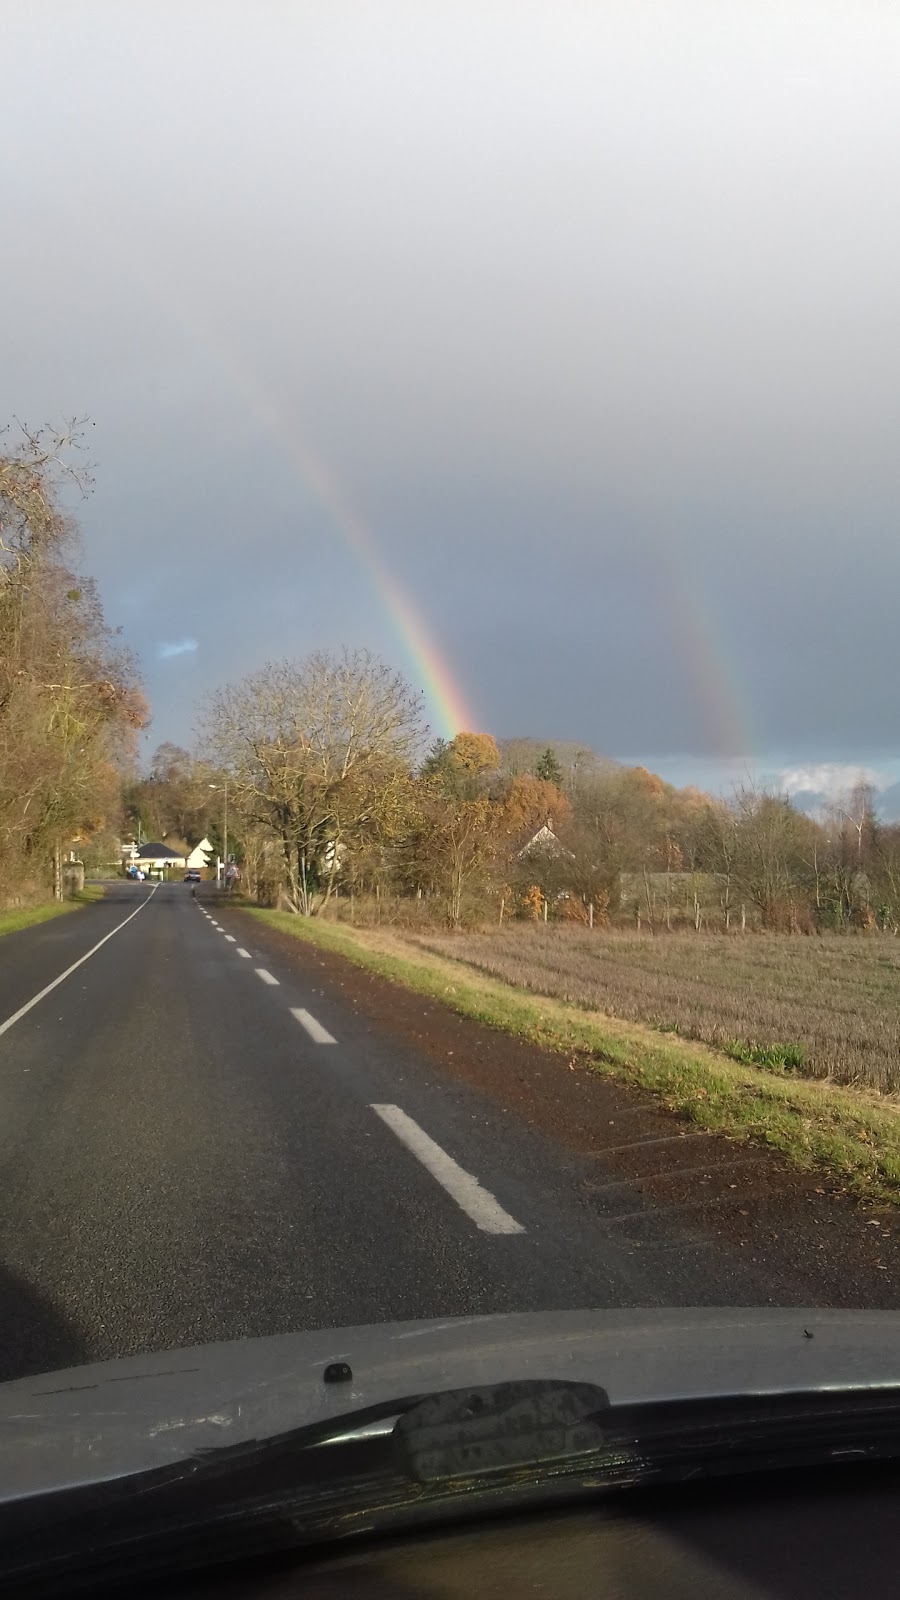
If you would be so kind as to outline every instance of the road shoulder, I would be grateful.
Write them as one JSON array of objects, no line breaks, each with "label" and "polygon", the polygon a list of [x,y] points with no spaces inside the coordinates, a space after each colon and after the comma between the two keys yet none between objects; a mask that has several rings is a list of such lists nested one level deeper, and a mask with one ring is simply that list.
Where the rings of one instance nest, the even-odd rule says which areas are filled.
[{"label": "road shoulder", "polygon": [[806,1305],[900,1307],[900,1223],[895,1208],[879,1198],[854,1192],[838,1173],[794,1166],[778,1150],[742,1136],[729,1138],[666,1104],[625,1071],[598,1071],[588,1051],[553,1048],[465,1014],[459,1008],[460,994],[427,994],[386,978],[372,963],[348,959],[345,942],[324,924],[298,938],[292,929],[234,907],[219,912],[247,943],[254,943],[276,970],[288,964],[315,991],[348,1008],[377,1035],[388,1035],[415,1049],[425,1068],[477,1090],[504,1115],[519,1118],[542,1133],[561,1151],[588,1158],[595,1168],[585,1198],[605,1206],[612,1196],[620,1210],[661,1217],[673,1210],[690,1214],[698,1230],[765,1268],[772,1303],[797,1303],[798,1292]]},{"label": "road shoulder", "polygon": [[699,1128],[779,1151],[793,1166],[825,1175],[830,1182],[875,1202],[900,1205],[900,1108],[875,1094],[825,1082],[784,1075],[733,1060],[704,1045],[528,992],[485,975],[469,965],[437,955],[391,933],[359,930],[247,907],[246,915],[287,937],[312,943],[415,993],[428,996],[464,1016],[532,1043],[601,1074],[647,1091],[667,1109]]},{"label": "road shoulder", "polygon": [[27,929],[64,914],[77,910],[86,905],[93,904],[105,897],[102,885],[87,885],[85,889],[62,901],[55,901],[32,907],[0,911],[0,937]]}]

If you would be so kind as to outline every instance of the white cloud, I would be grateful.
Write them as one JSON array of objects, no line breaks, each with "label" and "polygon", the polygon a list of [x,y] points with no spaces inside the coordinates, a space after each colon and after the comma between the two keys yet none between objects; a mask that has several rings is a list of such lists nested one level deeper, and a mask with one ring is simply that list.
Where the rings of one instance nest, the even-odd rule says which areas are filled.
[{"label": "white cloud", "polygon": [[844,795],[860,782],[867,783],[879,788],[885,784],[885,775],[872,768],[848,763],[829,763],[825,762],[785,769],[778,774],[777,781],[779,787],[789,794],[810,792],[834,799]]},{"label": "white cloud", "polygon": [[198,649],[198,641],[188,638],[177,642],[159,642],[156,647],[156,658],[162,660],[194,652]]}]

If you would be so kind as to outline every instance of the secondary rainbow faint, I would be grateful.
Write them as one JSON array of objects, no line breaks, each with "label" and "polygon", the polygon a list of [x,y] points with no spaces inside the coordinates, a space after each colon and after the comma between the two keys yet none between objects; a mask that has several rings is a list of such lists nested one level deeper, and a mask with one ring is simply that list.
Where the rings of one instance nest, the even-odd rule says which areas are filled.
[{"label": "secondary rainbow faint", "polygon": [[753,708],[748,696],[742,692],[739,679],[731,664],[733,652],[724,629],[715,623],[715,609],[707,600],[697,582],[680,577],[673,564],[669,569],[665,605],[686,679],[686,688],[693,693],[707,742],[714,755],[733,761],[751,761],[759,747],[759,737]]},{"label": "secondary rainbow faint", "polygon": [[431,719],[431,732],[450,740],[460,731],[476,731],[479,723],[424,617],[377,550],[371,530],[352,505],[350,497],[338,481],[333,470],[312,447],[286,405],[278,405],[237,353],[233,343],[226,341],[188,301],[187,296],[175,292],[163,272],[149,273],[145,264],[130,258],[127,266],[147,294],[206,351],[281,450],[301,482],[325,512],[333,528],[366,575],[394,629],[409,668],[421,682]]}]

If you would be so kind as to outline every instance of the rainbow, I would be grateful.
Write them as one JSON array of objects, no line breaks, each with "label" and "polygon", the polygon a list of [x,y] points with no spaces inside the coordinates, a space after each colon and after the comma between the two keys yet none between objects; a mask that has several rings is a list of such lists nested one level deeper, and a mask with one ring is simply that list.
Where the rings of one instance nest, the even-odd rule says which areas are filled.
[{"label": "rainbow", "polygon": [[[131,255],[126,265],[145,292],[207,352],[282,451],[306,490],[314,497],[370,582],[395,632],[409,668],[422,685],[435,732],[449,740],[458,732],[476,730],[480,725],[421,612],[379,554],[371,530],[352,505],[351,498],[321,456],[315,452],[299,426],[260,384],[228,343],[156,273],[152,277],[144,265]],[[717,756],[748,759],[759,746],[753,714],[729,665],[729,646],[723,630],[715,627],[713,606],[704,604],[697,580],[686,581],[672,548],[652,552],[646,571],[649,583],[656,586],[660,623],[673,640],[685,674],[685,685],[696,697],[708,743]],[[665,526],[665,513],[647,504],[658,525]]]},{"label": "rainbow", "polygon": [[369,580],[393,628],[410,670],[421,682],[432,723],[431,730],[449,741],[460,731],[475,731],[480,724],[420,611],[378,553],[371,530],[350,503],[350,497],[337,480],[334,473],[304,437],[298,425],[271,399],[233,349],[173,293],[164,293],[162,276],[152,278],[132,260],[129,264],[144,289],[209,354],[278,445],[305,488],[324,510],[331,524]]},{"label": "rainbow", "polygon": [[[377,552],[371,531],[350,504],[346,494],[330,469],[299,434],[287,430],[273,413],[269,419],[270,432],[276,435],[307,489],[312,492],[368,577],[396,631],[409,663],[421,681],[440,736],[451,740],[457,732],[477,729],[477,722],[438,647],[412,601]],[[265,397],[257,396],[256,410],[271,410]]]},{"label": "rainbow", "polygon": [[732,760],[751,759],[760,747],[755,715],[749,699],[742,693],[738,677],[731,665],[731,648],[723,628],[715,623],[715,608],[704,595],[700,581],[693,574],[689,582],[681,575],[674,561],[664,561],[655,568],[661,587],[659,603],[681,659],[687,687],[693,694],[700,711],[703,729],[711,751],[717,756]]}]

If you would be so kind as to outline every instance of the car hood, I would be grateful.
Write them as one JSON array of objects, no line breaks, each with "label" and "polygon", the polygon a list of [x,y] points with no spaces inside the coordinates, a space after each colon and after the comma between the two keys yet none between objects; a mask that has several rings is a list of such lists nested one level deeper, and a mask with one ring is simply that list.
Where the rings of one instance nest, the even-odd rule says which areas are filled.
[{"label": "car hood", "polygon": [[[668,1309],[533,1313],[377,1325],[236,1341],[111,1361],[8,1382],[0,1387],[0,1501],[119,1478],[175,1462],[200,1451],[269,1436],[414,1394],[522,1378],[585,1381],[603,1385],[614,1403],[900,1384],[900,1312]],[[322,1373],[331,1362],[347,1363],[353,1378],[326,1384]]]}]

